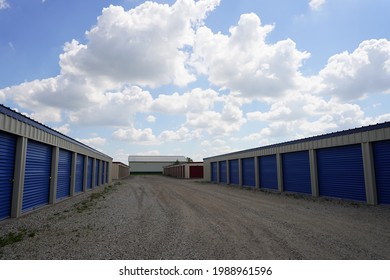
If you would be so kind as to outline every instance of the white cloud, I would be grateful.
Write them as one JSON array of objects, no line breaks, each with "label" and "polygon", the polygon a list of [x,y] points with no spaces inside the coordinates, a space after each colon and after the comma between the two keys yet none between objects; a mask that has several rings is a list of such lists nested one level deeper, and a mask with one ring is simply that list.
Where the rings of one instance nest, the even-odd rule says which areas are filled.
[{"label": "white cloud", "polygon": [[98,137],[98,136],[96,137],[81,139],[76,138],[76,140],[77,140],[89,146],[96,147],[94,148],[99,147],[105,145],[106,141],[106,139],[102,137]]},{"label": "white cloud", "polygon": [[97,25],[86,33],[88,41],[87,46],[75,41],[67,45],[65,53],[61,55],[60,65],[64,71],[98,77],[119,82],[133,83],[143,86],[155,87],[172,82],[177,85],[183,86],[195,80],[195,76],[189,72],[186,66],[188,54],[184,47],[193,45],[194,25],[204,19],[206,14],[217,6],[220,1],[197,1],[180,0],[171,6],[150,2],[146,2],[128,11],[119,6],[113,6],[103,9],[102,15],[98,17]]},{"label": "white cloud", "polygon": [[[193,44],[195,30],[201,25],[207,14],[219,4],[219,0],[203,0],[199,1],[185,0],[179,0],[171,6],[151,2],[146,2],[131,10],[126,11],[121,7],[111,5],[103,10],[102,15],[98,17],[97,24],[86,33],[87,40],[86,44],[82,44],[76,40],[66,43],[60,58],[60,75],[46,79],[32,81],[0,90],[0,100],[9,99],[16,103],[20,108],[26,109],[36,112],[58,109],[70,112],[71,121],[88,124],[93,123],[96,118],[103,124],[114,124],[112,113],[105,116],[112,120],[107,120],[94,108],[105,109],[103,104],[110,102],[114,104],[118,101],[125,101],[121,97],[110,94],[130,85],[138,85],[156,87],[165,84],[173,84],[183,86],[195,80],[195,76],[188,65],[189,53]],[[129,119],[128,115],[123,110],[119,110],[120,116],[116,120]],[[135,106],[130,106],[127,111],[133,111]]]},{"label": "white cloud", "polygon": [[193,140],[201,138],[201,134],[200,130],[190,130],[186,127],[182,127],[176,131],[170,130],[166,130],[160,133],[159,137],[158,138],[163,141],[183,141],[181,142]]},{"label": "white cloud", "polygon": [[112,135],[113,139],[122,141],[144,145],[154,145],[159,144],[159,142],[157,138],[153,133],[152,129],[150,128],[141,129],[137,129],[133,127],[128,127],[130,128],[121,128],[116,130]]},{"label": "white cloud", "polygon": [[152,115],[149,115],[146,119],[146,121],[152,123],[156,122],[156,117]]},{"label": "white cloud", "polygon": [[171,114],[182,114],[190,111],[193,112],[201,112],[213,108],[214,103],[221,100],[217,92],[211,89],[205,89],[195,88],[190,91],[185,93],[181,95],[177,92],[170,95],[160,94],[153,102],[151,106],[151,110],[164,113]]},{"label": "white cloud", "polygon": [[329,94],[340,100],[351,100],[364,98],[372,94],[384,93],[390,90],[390,41],[383,39],[378,40],[370,40],[364,41],[359,45],[357,49],[350,53],[346,51],[335,55],[328,59],[328,63],[324,69],[320,71],[319,76],[322,80],[322,89],[319,93],[325,95]]},{"label": "white cloud", "polygon": [[242,139],[248,141],[261,140],[266,138],[272,143],[304,137],[312,136],[353,127],[358,127],[364,125],[366,118],[364,113],[358,105],[354,104],[340,102],[336,99],[331,99],[327,101],[318,96],[307,94],[294,93],[289,95],[284,99],[274,103],[270,107],[269,111],[263,112],[250,112],[246,114],[249,121],[258,121],[267,126],[261,129],[260,132],[254,133]]},{"label": "white cloud", "polygon": [[63,125],[58,127],[54,127],[52,128],[60,132],[61,133],[66,135],[70,133],[71,129],[70,130],[70,126],[69,124],[65,124]]},{"label": "white cloud", "polygon": [[77,124],[86,125],[116,126],[125,125],[129,125],[133,123],[133,118],[137,112],[144,112],[148,111],[153,99],[151,95],[148,91],[144,91],[140,88],[135,86],[127,86],[119,91],[106,92],[100,96],[99,101],[94,103],[87,107],[70,113],[70,121]]},{"label": "white cloud", "polygon": [[267,44],[266,40],[266,36],[272,31],[274,27],[270,25],[262,25],[259,17],[255,13],[241,15],[238,25],[230,28],[230,37],[219,33],[215,34],[207,27],[203,26],[197,30],[192,59],[192,63],[199,73],[207,74],[210,82],[218,86],[242,93],[245,96],[262,98],[271,97],[278,97],[283,95],[289,90],[296,88],[301,77],[301,73],[298,71],[303,61],[309,57],[309,53],[298,51],[294,42],[289,39],[277,42],[276,44]]},{"label": "white cloud", "polygon": [[311,9],[315,11],[320,10],[322,6],[326,3],[326,0],[309,0],[309,5]]},{"label": "white cloud", "polygon": [[0,10],[6,9],[11,7],[10,6],[8,2],[6,1],[8,0],[0,0]]}]

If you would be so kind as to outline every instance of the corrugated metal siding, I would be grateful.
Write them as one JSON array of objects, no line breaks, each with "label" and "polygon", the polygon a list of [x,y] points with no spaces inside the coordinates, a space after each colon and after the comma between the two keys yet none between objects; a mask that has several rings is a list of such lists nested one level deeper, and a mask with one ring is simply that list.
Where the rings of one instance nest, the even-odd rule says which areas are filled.
[{"label": "corrugated metal siding", "polygon": [[77,153],[76,168],[76,176],[75,189],[75,193],[78,193],[83,191],[84,165],[85,156],[78,154]]},{"label": "corrugated metal siding", "polygon": [[211,182],[217,182],[217,162],[212,162],[211,165]]},{"label": "corrugated metal siding", "polygon": [[358,145],[350,145],[316,150],[317,156],[319,191],[320,196],[326,196],[361,201],[365,201],[366,199],[364,176],[363,163],[361,145],[357,144]]},{"label": "corrugated metal siding", "polygon": [[190,174],[190,178],[203,178],[203,166],[190,166],[189,169]]},{"label": "corrugated metal siding", "polygon": [[101,177],[99,177],[100,161],[98,160],[96,160],[95,176],[95,186],[99,186],[100,184],[99,178]]},{"label": "corrugated metal siding", "polygon": [[301,151],[303,152],[298,152],[282,154],[283,185],[284,191],[291,192],[303,193],[307,194],[311,194],[311,183],[310,170],[309,151]]},{"label": "corrugated metal siding", "polygon": [[243,185],[246,186],[254,186],[256,185],[255,180],[255,160],[252,156],[252,158],[246,158],[242,159],[242,175]]},{"label": "corrugated metal siding", "polygon": [[229,172],[230,184],[239,184],[239,160],[237,159],[235,160],[229,160]]},{"label": "corrugated metal siding", "polygon": [[390,204],[390,140],[386,141],[374,142],[372,145],[374,158],[375,172],[376,184],[377,190],[378,204]]},{"label": "corrugated metal siding", "polygon": [[259,162],[260,186],[261,188],[272,189],[278,189],[277,168],[277,164],[276,155],[270,155],[268,156],[263,156],[259,158]]},{"label": "corrugated metal siding", "polygon": [[88,162],[87,179],[87,189],[91,189],[92,188],[93,174],[93,158],[88,157],[90,158],[88,158]]},{"label": "corrugated metal siding", "polygon": [[106,162],[104,161],[102,161],[102,170],[101,179],[101,183],[103,184],[105,183],[104,179],[105,181],[106,167]]},{"label": "corrugated metal siding", "polygon": [[29,140],[27,146],[26,160],[24,184],[23,199],[22,211],[25,212],[49,203],[50,180],[51,174],[51,169],[52,147],[41,143]]},{"label": "corrugated metal siding", "polygon": [[71,176],[71,174],[72,152],[65,150],[61,149],[59,150],[58,169],[57,185],[56,198],[57,200],[63,198],[68,197],[70,194]]},{"label": "corrugated metal siding", "polygon": [[220,161],[219,164],[219,169],[220,183],[227,183],[227,168],[226,161]]},{"label": "corrugated metal siding", "polygon": [[105,179],[105,183],[108,183],[109,181],[109,164],[110,163],[106,162],[106,168]]},{"label": "corrugated metal siding", "polygon": [[15,162],[16,138],[14,135],[6,133],[0,131],[0,220],[9,217],[11,214],[12,191],[13,189],[14,168]]}]

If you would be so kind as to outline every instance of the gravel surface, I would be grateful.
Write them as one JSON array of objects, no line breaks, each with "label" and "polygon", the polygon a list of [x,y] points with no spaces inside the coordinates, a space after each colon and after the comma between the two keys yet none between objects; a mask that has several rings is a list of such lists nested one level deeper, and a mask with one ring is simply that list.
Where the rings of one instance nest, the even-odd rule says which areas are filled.
[{"label": "gravel surface", "polygon": [[[5,259],[390,259],[390,206],[370,206],[355,203],[257,191],[230,186],[217,185],[190,180],[181,180],[160,176],[132,176],[127,179],[114,183],[112,187],[100,188],[64,201],[54,206],[49,206],[17,219],[11,219],[0,222],[0,258]],[[22,240],[5,246],[3,242],[18,239]]]}]

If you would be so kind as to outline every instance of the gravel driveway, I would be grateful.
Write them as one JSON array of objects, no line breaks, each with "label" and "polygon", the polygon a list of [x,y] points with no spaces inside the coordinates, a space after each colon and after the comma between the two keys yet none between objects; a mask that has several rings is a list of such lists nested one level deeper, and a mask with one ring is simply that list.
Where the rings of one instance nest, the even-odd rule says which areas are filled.
[{"label": "gravel driveway", "polygon": [[5,220],[0,223],[0,239],[3,243],[0,247],[0,258],[5,259],[390,259],[390,208],[385,206],[370,206],[348,202],[278,194],[199,182],[190,180],[181,180],[160,176],[132,176],[127,179],[118,182],[112,187],[101,188],[34,212],[21,218]]}]

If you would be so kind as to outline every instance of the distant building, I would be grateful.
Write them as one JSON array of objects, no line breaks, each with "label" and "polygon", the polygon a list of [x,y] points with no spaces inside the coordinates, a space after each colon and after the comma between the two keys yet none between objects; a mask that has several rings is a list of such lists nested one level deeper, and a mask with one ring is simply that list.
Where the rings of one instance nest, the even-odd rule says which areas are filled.
[{"label": "distant building", "polygon": [[164,167],[164,171],[163,173],[164,175],[182,179],[184,179],[203,178],[203,162],[186,162],[188,163],[175,164],[167,166]]},{"label": "distant building", "polygon": [[112,179],[121,179],[129,175],[130,174],[129,167],[129,166],[121,162],[112,162],[112,169],[111,176],[112,174]]},{"label": "distant building", "polygon": [[163,173],[163,167],[173,164],[176,162],[187,162],[187,158],[183,156],[146,156],[130,155],[128,159],[130,169],[130,173]]}]

